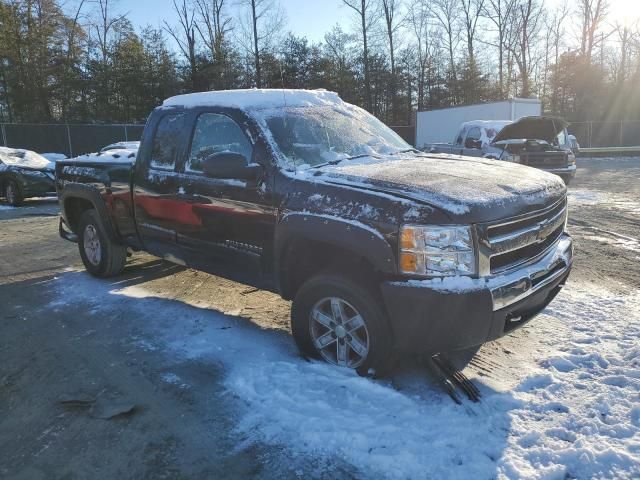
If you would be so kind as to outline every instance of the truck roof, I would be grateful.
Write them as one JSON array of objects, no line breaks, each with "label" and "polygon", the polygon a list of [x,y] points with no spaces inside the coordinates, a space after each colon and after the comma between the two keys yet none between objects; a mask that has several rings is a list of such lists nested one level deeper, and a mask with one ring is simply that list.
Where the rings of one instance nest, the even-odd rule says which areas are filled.
[{"label": "truck roof", "polygon": [[341,104],[341,100],[337,93],[322,89],[314,90],[290,89],[241,89],[237,90],[227,90],[204,92],[181,95],[168,98],[163,103],[163,107],[187,107],[210,106],[236,108],[243,110],[250,110],[271,108],[321,106]]}]

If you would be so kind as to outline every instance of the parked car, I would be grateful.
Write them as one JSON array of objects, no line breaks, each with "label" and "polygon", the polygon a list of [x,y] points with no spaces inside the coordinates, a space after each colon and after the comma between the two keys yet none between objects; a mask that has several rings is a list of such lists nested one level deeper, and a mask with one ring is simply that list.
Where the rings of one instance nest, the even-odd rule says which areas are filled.
[{"label": "parked car", "polygon": [[122,141],[120,142],[113,143],[102,148],[99,152],[105,152],[115,150],[137,150],[140,145],[140,141]]},{"label": "parked car", "polygon": [[60,235],[79,244],[79,253],[87,270],[96,277],[118,276],[127,261],[127,249],[143,250],[168,260],[274,291],[292,302],[291,318],[293,337],[303,354],[365,373],[386,371],[395,352],[435,353],[456,352],[455,357],[469,359],[482,343],[501,337],[531,320],[549,304],[567,280],[572,264],[572,240],[566,232],[567,190],[558,176],[516,164],[478,158],[449,159],[416,151],[376,118],[327,91],[282,90],[249,90],[190,94],[170,98],[150,114],[137,158],[131,163],[71,160],[56,163],[57,187],[61,209]]},{"label": "parked car", "polygon": [[54,173],[54,164],[37,153],[28,150],[0,147],[0,193],[11,206],[20,206],[25,198],[55,195]]},{"label": "parked car", "polygon": [[552,117],[523,117],[515,122],[507,121],[477,121],[467,122],[462,125],[452,144],[434,144],[426,147],[425,150],[434,153],[444,153],[497,159],[532,166],[559,175],[568,185],[575,176],[576,170],[576,160],[566,129],[568,125],[563,119]]}]

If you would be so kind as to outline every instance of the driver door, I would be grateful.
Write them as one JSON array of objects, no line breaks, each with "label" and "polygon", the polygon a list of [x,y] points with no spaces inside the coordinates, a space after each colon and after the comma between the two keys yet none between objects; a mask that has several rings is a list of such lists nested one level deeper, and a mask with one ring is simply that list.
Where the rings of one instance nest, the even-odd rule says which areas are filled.
[{"label": "driver door", "polygon": [[468,156],[481,156],[481,150],[482,146],[481,139],[481,131],[479,127],[473,127],[468,130],[467,135],[465,139],[464,148],[461,154]]},{"label": "driver door", "polygon": [[277,211],[270,203],[268,189],[263,184],[263,179],[253,180],[234,178],[211,178],[204,173],[203,163],[206,158],[221,152],[233,152],[243,155],[248,163],[257,163],[254,145],[237,122],[226,114],[213,111],[205,111],[194,117],[190,144],[177,183],[177,196],[184,211],[189,210],[188,220],[177,226],[177,243],[183,249],[187,264],[207,271],[226,261],[238,261],[259,267],[261,258],[273,238]]}]

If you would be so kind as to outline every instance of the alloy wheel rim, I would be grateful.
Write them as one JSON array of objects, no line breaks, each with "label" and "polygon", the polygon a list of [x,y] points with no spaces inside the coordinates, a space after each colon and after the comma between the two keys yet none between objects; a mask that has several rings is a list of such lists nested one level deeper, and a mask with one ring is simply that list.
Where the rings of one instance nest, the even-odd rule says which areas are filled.
[{"label": "alloy wheel rim", "polygon": [[358,311],[349,302],[337,297],[327,297],[318,301],[311,310],[309,323],[311,339],[316,349],[327,362],[334,365],[351,368],[358,368],[365,360],[369,352],[370,340],[365,321]]},{"label": "alloy wheel rim", "polygon": [[8,184],[6,188],[6,194],[5,192],[7,202],[11,204],[13,204],[15,199],[15,193],[12,184]]},{"label": "alloy wheel rim", "polygon": [[86,225],[83,236],[83,245],[86,257],[92,265],[97,266],[100,264],[101,258],[101,249],[100,240],[96,228],[92,225]]}]

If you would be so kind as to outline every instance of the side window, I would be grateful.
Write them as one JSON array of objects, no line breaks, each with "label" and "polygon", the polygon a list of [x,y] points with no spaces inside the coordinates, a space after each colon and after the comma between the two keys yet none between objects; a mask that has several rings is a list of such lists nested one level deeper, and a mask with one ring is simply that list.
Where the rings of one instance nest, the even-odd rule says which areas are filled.
[{"label": "side window", "polygon": [[180,142],[180,138],[184,125],[185,114],[180,114],[170,114],[163,117],[160,121],[156,130],[154,139],[150,164],[152,168],[167,170],[173,170],[175,166],[177,153]]},{"label": "side window", "polygon": [[481,132],[479,127],[475,127],[471,128],[467,136],[467,139],[480,140],[481,136]]},{"label": "side window", "polygon": [[230,118],[224,115],[211,113],[203,113],[197,119],[192,140],[190,152],[185,167],[185,172],[202,172],[202,163],[204,159],[213,154],[228,151],[242,154],[249,161],[252,155],[252,145],[236,122]]}]

